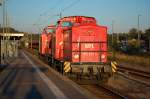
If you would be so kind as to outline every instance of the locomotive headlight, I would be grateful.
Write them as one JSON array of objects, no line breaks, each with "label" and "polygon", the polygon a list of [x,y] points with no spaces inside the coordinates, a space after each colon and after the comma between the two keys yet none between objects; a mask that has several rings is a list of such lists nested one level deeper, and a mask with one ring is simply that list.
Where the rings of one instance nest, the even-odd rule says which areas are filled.
[{"label": "locomotive headlight", "polygon": [[74,56],[75,59],[78,59],[79,57],[78,53],[77,55],[76,53]]},{"label": "locomotive headlight", "polygon": [[60,42],[59,45],[61,46],[63,43],[64,42]]},{"label": "locomotive headlight", "polygon": [[105,55],[103,53],[101,56],[101,59],[105,59]]}]

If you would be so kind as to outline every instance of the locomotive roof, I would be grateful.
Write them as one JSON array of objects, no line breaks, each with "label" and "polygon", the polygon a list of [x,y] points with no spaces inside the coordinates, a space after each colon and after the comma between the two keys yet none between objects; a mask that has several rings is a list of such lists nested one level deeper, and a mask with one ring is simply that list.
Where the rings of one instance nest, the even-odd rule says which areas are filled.
[{"label": "locomotive roof", "polygon": [[96,19],[94,17],[84,16],[67,16],[60,19],[66,18],[75,17],[80,17],[91,18]]},{"label": "locomotive roof", "polygon": [[44,28],[47,28],[45,29],[51,28],[55,28],[57,26],[55,25],[50,25]]},{"label": "locomotive roof", "polygon": [[64,17],[58,20],[59,21],[64,21],[66,19],[71,18],[72,19],[77,17],[84,18],[88,18],[96,21],[97,20],[93,17],[85,16],[66,16],[68,17]]}]

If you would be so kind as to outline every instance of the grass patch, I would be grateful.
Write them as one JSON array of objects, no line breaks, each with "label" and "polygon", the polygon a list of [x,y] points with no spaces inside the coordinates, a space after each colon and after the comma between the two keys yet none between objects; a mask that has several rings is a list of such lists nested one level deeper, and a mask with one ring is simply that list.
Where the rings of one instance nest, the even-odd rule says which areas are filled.
[{"label": "grass patch", "polygon": [[[121,53],[115,53],[115,56],[116,60],[122,62],[126,62],[130,64],[139,65],[146,66],[150,66],[150,55],[149,57],[145,56],[141,55],[143,56],[135,55],[129,55]],[[113,59],[111,58],[112,56],[112,54],[110,54],[109,59]]]}]

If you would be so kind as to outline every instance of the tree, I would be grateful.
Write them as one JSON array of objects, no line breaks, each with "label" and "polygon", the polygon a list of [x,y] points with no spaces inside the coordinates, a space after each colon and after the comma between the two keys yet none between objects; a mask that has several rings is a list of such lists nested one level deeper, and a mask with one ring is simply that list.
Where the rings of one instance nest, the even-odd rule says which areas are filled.
[{"label": "tree", "polygon": [[135,28],[133,28],[129,30],[129,39],[136,39],[138,36],[138,30]]},{"label": "tree", "polygon": [[150,37],[150,28],[145,30],[145,34],[149,39]]},{"label": "tree", "polygon": [[128,34],[126,33],[119,33],[119,40],[122,41],[126,41],[127,39]]}]

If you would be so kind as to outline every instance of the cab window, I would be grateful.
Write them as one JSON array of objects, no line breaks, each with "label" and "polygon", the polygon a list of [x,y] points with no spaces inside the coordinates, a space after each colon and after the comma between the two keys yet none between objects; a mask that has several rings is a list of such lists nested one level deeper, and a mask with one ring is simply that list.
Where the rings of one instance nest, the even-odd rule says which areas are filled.
[{"label": "cab window", "polygon": [[62,22],[62,24],[60,24],[64,27],[68,27],[73,25],[72,24],[71,22]]},{"label": "cab window", "polygon": [[47,29],[46,32],[49,33],[54,33],[55,31],[55,29]]}]

